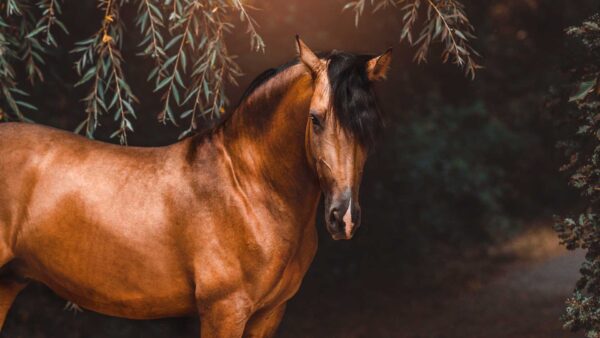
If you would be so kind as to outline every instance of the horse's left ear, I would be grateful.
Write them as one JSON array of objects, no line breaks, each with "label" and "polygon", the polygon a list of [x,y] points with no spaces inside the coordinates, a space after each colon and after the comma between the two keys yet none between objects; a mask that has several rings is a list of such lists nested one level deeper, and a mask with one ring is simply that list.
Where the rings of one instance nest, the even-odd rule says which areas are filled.
[{"label": "horse's left ear", "polygon": [[318,73],[322,68],[322,63],[318,56],[300,39],[299,35],[296,35],[296,46],[299,58],[302,63],[314,74]]},{"label": "horse's left ear", "polygon": [[379,81],[385,79],[388,71],[390,67],[392,52],[392,48],[389,48],[386,52],[379,56],[375,57],[371,59],[367,62],[367,73],[369,80],[374,81]]}]

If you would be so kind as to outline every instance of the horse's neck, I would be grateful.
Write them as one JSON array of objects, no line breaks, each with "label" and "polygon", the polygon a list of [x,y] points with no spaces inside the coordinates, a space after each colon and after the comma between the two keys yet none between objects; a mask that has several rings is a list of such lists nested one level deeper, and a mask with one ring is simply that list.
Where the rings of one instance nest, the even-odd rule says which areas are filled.
[{"label": "horse's neck", "polygon": [[223,129],[223,141],[231,159],[234,168],[241,180],[240,184],[255,185],[246,187],[256,192],[262,190],[272,198],[277,197],[283,202],[295,208],[305,205],[307,210],[319,200],[320,192],[316,174],[309,164],[305,146],[305,137],[309,106],[313,91],[312,80],[300,64],[289,68],[257,89],[238,109]]}]

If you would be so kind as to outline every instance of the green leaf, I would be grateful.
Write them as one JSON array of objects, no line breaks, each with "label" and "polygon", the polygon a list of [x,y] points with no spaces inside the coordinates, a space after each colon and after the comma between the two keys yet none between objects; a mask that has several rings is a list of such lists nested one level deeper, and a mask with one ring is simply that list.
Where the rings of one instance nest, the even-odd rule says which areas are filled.
[{"label": "green leaf", "polygon": [[18,101],[17,99],[16,104],[22,107],[24,107],[33,110],[37,111],[38,109],[37,107],[33,106],[33,105],[23,101]]},{"label": "green leaf", "polygon": [[177,88],[177,86],[173,86],[172,89],[172,93],[176,103],[179,105],[181,104],[179,92]]},{"label": "green leaf", "polygon": [[154,90],[154,92],[156,92],[160,90],[168,84],[169,84],[172,79],[172,76],[168,77],[167,77],[162,80],[161,81],[156,87]]},{"label": "green leaf", "polygon": [[569,102],[578,101],[584,99],[591,92],[592,92],[595,87],[597,83],[597,79],[593,79],[593,80],[581,82],[578,87],[576,92],[569,98]]},{"label": "green leaf", "polygon": [[44,26],[42,26],[35,29],[28,34],[27,33],[26,38],[30,39],[34,37],[36,35],[43,31],[46,27]]},{"label": "green leaf", "polygon": [[175,77],[176,80],[179,85],[183,88],[185,88],[184,82],[183,81],[180,75],[179,71],[176,70],[174,73]]},{"label": "green leaf", "polygon": [[193,109],[189,109],[189,110],[184,111],[180,116],[182,119],[187,117],[191,115],[193,111]]},{"label": "green leaf", "polygon": [[130,114],[134,116],[135,116],[134,114],[134,110],[130,103],[126,100],[123,100],[122,102],[125,107]]},{"label": "green leaf", "polygon": [[183,38],[183,34],[180,34],[172,39],[164,48],[166,50],[168,50]]},{"label": "green leaf", "polygon": [[158,67],[154,67],[149,74],[147,78],[147,81],[149,81],[153,79],[155,77],[156,77],[159,71],[159,69]]},{"label": "green leaf", "polygon": [[82,121],[79,125],[78,125],[74,131],[74,133],[79,134],[83,128],[87,125],[87,120]]},{"label": "green leaf", "polygon": [[93,77],[96,75],[96,67],[94,66],[95,67],[91,67],[85,74],[74,86],[77,87],[87,82]]}]

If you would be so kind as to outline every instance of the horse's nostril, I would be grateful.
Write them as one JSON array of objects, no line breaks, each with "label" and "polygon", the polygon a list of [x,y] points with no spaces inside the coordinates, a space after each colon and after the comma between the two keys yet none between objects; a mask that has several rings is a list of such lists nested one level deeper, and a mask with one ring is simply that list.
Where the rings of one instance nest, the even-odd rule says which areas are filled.
[{"label": "horse's nostril", "polygon": [[330,212],[330,221],[332,224],[336,224],[338,222],[339,218],[339,212],[337,208],[333,208]]}]

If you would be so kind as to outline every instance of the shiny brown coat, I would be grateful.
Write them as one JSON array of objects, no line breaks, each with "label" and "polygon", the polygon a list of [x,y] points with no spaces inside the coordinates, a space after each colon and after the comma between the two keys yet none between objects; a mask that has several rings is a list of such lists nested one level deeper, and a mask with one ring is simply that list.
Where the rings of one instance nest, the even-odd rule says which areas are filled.
[{"label": "shiny brown coat", "polygon": [[[89,140],[66,132],[31,124],[7,123],[0,126],[0,328],[16,295],[31,280],[43,282],[61,296],[87,309],[114,316],[143,319],[200,314],[202,337],[269,337],[274,334],[287,302],[297,291],[317,249],[315,221],[317,207],[322,191],[335,197],[337,190],[350,186],[356,202],[365,150],[337,128],[332,117],[328,145],[316,149],[307,112],[327,98],[326,75],[305,61],[310,50],[299,41],[303,63],[291,67],[268,82],[247,99],[224,125],[209,133],[186,139],[170,146],[155,148],[122,147]],[[345,218],[340,237],[350,238],[354,231],[354,222]],[[326,174],[321,167],[321,161],[328,166]]]}]

